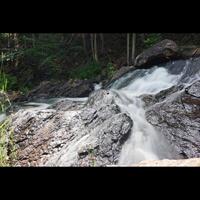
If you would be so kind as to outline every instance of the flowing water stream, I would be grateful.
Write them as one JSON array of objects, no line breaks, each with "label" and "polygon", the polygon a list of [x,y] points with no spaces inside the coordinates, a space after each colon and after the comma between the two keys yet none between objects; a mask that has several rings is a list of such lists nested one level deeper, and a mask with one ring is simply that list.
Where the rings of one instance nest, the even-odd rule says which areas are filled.
[{"label": "flowing water stream", "polygon": [[124,145],[122,149],[118,165],[127,165],[137,163],[143,160],[152,160],[168,158],[168,159],[173,158],[177,156],[174,150],[163,136],[159,134],[151,124],[146,121],[145,114],[144,103],[141,98],[141,95],[155,94],[161,91],[169,88],[175,85],[181,84],[186,86],[190,82],[199,79],[199,67],[194,69],[191,68],[191,61],[171,62],[159,67],[156,66],[150,69],[139,69],[129,73],[119,79],[112,84],[110,88],[117,96],[116,101],[122,111],[127,113],[132,119],[134,124],[132,130],[131,136]]},{"label": "flowing water stream", "polygon": [[[108,89],[115,93],[116,98],[116,102],[119,106],[122,112],[126,112],[130,116],[133,121],[133,126],[131,134],[129,138],[125,143],[122,148],[118,164],[121,165],[127,165],[137,163],[143,160],[161,159],[168,158],[175,158],[176,153],[164,137],[156,131],[154,127],[149,123],[147,121],[145,117],[145,112],[144,103],[141,97],[142,95],[155,94],[161,91],[180,84],[186,86],[190,83],[196,80],[200,80],[200,58],[196,61],[191,60],[170,62],[158,67],[158,66],[148,69],[138,69],[124,75],[109,86]],[[53,98],[55,99],[39,100],[36,102],[31,102],[23,104],[20,108],[34,110],[45,109],[54,103],[66,99],[76,101],[86,101],[88,98]],[[0,122],[5,119],[6,115],[4,114],[0,114]],[[103,85],[99,84],[95,85],[95,90],[100,89]]]}]

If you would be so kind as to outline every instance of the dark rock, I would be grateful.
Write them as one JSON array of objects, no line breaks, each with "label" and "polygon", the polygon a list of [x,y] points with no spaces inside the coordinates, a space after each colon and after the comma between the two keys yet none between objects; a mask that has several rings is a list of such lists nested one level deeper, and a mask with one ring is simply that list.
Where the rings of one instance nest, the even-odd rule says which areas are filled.
[{"label": "dark rock", "polygon": [[200,48],[197,46],[180,46],[179,49],[179,54],[181,58],[186,59],[193,57],[199,57],[200,55]]},{"label": "dark rock", "polygon": [[93,89],[93,85],[90,81],[84,80],[77,80],[73,81],[69,81],[67,82],[61,81],[57,82],[45,81],[43,82],[37,87],[31,91],[29,92],[28,97],[27,95],[29,101],[41,98],[46,98],[65,97],[87,97],[94,88]]},{"label": "dark rock", "polygon": [[184,158],[200,157],[200,100],[199,96],[200,92],[200,81],[197,81],[183,91],[179,91],[172,96],[171,96],[170,100],[164,101],[150,106],[146,113],[146,117],[149,122],[157,129],[160,134],[164,134],[169,141]]},{"label": "dark rock", "polygon": [[135,66],[138,67],[148,67],[150,66],[159,64],[175,58],[178,56],[178,47],[177,45],[174,41],[166,39],[156,44],[150,48],[144,51],[136,57],[135,62]]}]

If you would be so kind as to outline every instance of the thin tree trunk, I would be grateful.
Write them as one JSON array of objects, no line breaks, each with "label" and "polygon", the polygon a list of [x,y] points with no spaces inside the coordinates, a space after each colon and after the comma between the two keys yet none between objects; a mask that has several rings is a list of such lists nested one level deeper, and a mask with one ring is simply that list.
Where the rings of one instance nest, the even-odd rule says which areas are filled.
[{"label": "thin tree trunk", "polygon": [[14,47],[16,51],[19,47],[19,42],[17,33],[14,33],[13,38],[14,36],[14,46],[16,47]]},{"label": "thin tree trunk", "polygon": [[130,38],[130,34],[128,32],[127,37],[127,64],[129,67],[129,56],[130,58],[129,53],[129,48]]},{"label": "thin tree trunk", "polygon": [[[8,49],[8,53],[11,54],[11,33],[8,33],[8,41],[7,45]],[[9,60],[9,64],[13,63],[12,62],[12,60]]]},{"label": "thin tree trunk", "polygon": [[104,53],[104,38],[103,34],[100,34],[101,42],[102,46],[101,44],[101,52]]},{"label": "thin tree trunk", "polygon": [[134,64],[135,56],[135,45],[136,39],[136,35],[134,32],[132,35],[132,57],[131,55],[132,64]]},{"label": "thin tree trunk", "polygon": [[10,48],[10,33],[8,33],[8,36],[7,47]]},{"label": "thin tree trunk", "polygon": [[82,35],[83,45],[83,46],[85,53],[87,53],[86,44],[86,40],[84,32]]},{"label": "thin tree trunk", "polygon": [[90,34],[91,44],[91,45],[92,58],[94,61],[94,49],[93,38],[93,34]]},{"label": "thin tree trunk", "polygon": [[98,57],[97,50],[97,34],[94,34],[94,57],[95,61],[99,62],[98,61]]},{"label": "thin tree trunk", "polygon": [[32,46],[35,47],[35,34],[33,32],[32,37]]},{"label": "thin tree trunk", "polygon": [[[18,34],[16,33],[13,34],[14,40],[14,48],[16,52],[19,50],[19,41]],[[16,57],[14,66],[17,67],[19,63],[19,58],[17,55]]]}]

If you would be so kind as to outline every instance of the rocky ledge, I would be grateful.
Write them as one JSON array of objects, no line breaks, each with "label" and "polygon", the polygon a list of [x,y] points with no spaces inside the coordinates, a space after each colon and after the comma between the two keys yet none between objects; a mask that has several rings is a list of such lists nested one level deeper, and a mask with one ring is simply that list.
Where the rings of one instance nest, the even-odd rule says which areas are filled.
[{"label": "rocky ledge", "polygon": [[[54,105],[47,109],[41,110],[20,110],[14,114],[11,115],[12,125],[10,128],[14,130],[14,139],[16,146],[17,160],[14,161],[13,165],[18,166],[104,166],[117,163],[121,149],[123,144],[129,136],[133,123],[129,116],[120,112],[119,107],[115,104],[113,94],[105,90],[99,90],[92,93],[84,104],[81,102],[62,101]],[[70,104],[69,107],[65,105]]]},{"label": "rocky ledge", "polygon": [[[163,94],[161,95],[158,94],[153,97],[154,104],[152,105],[150,100],[148,103],[150,105],[147,110],[146,115],[147,120],[154,126],[159,133],[164,135],[168,140],[175,148],[183,158],[189,158],[200,157],[200,81],[197,81],[192,84],[184,89],[181,87],[171,88],[161,92]],[[160,101],[160,96],[162,96],[162,101]],[[152,100],[152,96],[148,99]]]},{"label": "rocky ledge", "polygon": [[39,99],[53,98],[62,97],[88,97],[88,96],[94,89],[93,83],[91,81],[85,80],[71,80],[67,81],[44,81],[40,83],[37,87],[32,90],[26,95],[18,95],[17,98],[15,98],[12,100],[16,102],[29,101],[33,101]]}]

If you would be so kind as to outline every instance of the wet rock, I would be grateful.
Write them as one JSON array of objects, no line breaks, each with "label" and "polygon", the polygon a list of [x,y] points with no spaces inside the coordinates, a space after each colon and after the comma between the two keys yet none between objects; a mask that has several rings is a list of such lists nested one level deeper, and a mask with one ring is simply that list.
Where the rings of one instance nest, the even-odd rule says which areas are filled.
[{"label": "wet rock", "polygon": [[[115,164],[118,160],[119,155],[123,144],[129,136],[133,123],[130,117],[125,113],[121,113],[119,107],[115,104],[113,95],[109,91],[103,90],[99,90],[92,93],[85,105],[81,105],[74,102],[62,101],[52,106],[51,109],[35,110],[20,110],[16,113],[11,115],[12,121],[12,127],[14,131],[14,138],[17,150],[17,159],[14,164],[18,166],[104,166],[110,164]],[[75,109],[73,109],[73,105],[75,105]]]},{"label": "wet rock", "polygon": [[86,103],[86,106],[89,107],[94,107],[101,106],[107,104],[113,104],[114,102],[114,96],[115,98],[114,94],[107,90],[101,90],[103,89],[99,90],[98,90],[91,93]]},{"label": "wet rock", "polygon": [[142,95],[140,96],[143,101],[146,104],[143,106],[148,107],[154,105],[156,103],[157,103],[161,102],[170,98],[170,94],[171,95],[177,92],[182,90],[183,89],[183,85],[177,85],[179,86],[175,85],[177,86],[173,86],[165,90],[163,90],[157,94],[153,95]]},{"label": "wet rock", "polygon": [[199,88],[200,81],[198,81],[189,86],[185,90],[179,91],[175,93],[171,96],[169,100],[158,103],[151,106],[147,109],[146,113],[146,117],[149,122],[157,129],[159,133],[165,135],[169,141],[175,148],[179,154],[186,158],[200,157],[200,100],[199,96],[200,90],[200,86]]},{"label": "wet rock", "polygon": [[95,129],[91,133],[91,135],[93,135],[97,138],[92,143],[90,142],[86,145],[94,148],[87,149],[87,153],[84,158],[80,156],[81,153],[85,151],[83,147],[83,150],[79,150],[79,155],[78,160],[76,164],[78,166],[90,166],[91,161],[90,160],[92,156],[93,160],[93,165],[96,166],[104,166],[108,164],[116,164],[118,160],[121,149],[122,144],[126,141],[130,133],[130,130],[132,126],[132,122],[130,118],[125,114],[120,113],[116,115],[105,121],[102,125]]},{"label": "wet rock", "polygon": [[64,100],[62,100],[53,104],[53,105],[47,108],[52,109],[54,109],[60,111],[78,110],[84,107],[84,102],[80,101],[74,101],[66,99]]},{"label": "wet rock", "polygon": [[200,81],[198,81],[196,82],[190,86],[191,87],[186,88],[185,92],[190,95],[197,98],[200,98]]}]

